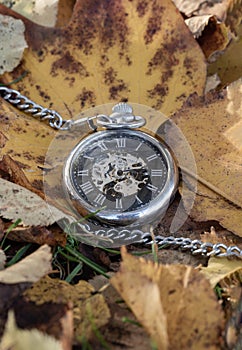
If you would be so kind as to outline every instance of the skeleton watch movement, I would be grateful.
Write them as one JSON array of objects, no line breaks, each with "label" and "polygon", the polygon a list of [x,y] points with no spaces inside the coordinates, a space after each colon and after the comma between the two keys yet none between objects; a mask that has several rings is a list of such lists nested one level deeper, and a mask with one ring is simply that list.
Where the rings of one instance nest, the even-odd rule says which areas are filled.
[{"label": "skeleton watch movement", "polygon": [[127,103],[119,103],[113,107],[113,113],[109,116],[99,116],[107,130],[96,132],[82,140],[72,151],[67,160],[64,169],[63,177],[66,190],[70,197],[75,202],[88,213],[95,213],[94,217],[101,222],[113,225],[128,225],[137,223],[141,224],[151,222],[166,210],[177,188],[178,176],[176,164],[170,151],[165,144],[145,132],[133,129],[144,124],[145,120],[141,117],[133,116],[132,108]]}]

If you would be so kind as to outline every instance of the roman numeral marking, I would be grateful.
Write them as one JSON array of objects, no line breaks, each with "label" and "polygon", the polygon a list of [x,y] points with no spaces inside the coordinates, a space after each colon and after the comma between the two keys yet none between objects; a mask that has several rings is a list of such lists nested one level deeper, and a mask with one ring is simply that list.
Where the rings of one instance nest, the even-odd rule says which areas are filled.
[{"label": "roman numeral marking", "polygon": [[119,138],[117,139],[116,140],[118,149],[119,148],[127,147],[126,146],[126,139],[124,138]]},{"label": "roman numeral marking", "polygon": [[138,151],[140,147],[141,147],[143,143],[141,141],[137,147],[136,147],[135,151]]},{"label": "roman numeral marking", "polygon": [[102,141],[101,140],[98,144],[98,147],[102,148],[100,149],[104,151],[108,149],[104,142]]},{"label": "roman numeral marking", "polygon": [[116,199],[116,209],[122,209],[123,208],[122,199],[120,198],[121,199]]},{"label": "roman numeral marking", "polygon": [[136,195],[135,197],[138,203],[138,204],[142,204],[143,203],[141,199]]},{"label": "roman numeral marking", "polygon": [[157,154],[153,153],[155,154],[153,154],[148,157],[147,158],[148,163],[149,162],[154,160],[154,159],[158,158]]},{"label": "roman numeral marking", "polygon": [[106,198],[103,194],[98,194],[94,200],[94,202],[102,206]]},{"label": "roman numeral marking", "polygon": [[154,193],[159,189],[155,186],[151,184],[148,184],[147,186],[147,190],[148,189]]},{"label": "roman numeral marking", "polygon": [[92,160],[94,160],[94,157],[88,156],[89,155],[85,155],[82,157]]},{"label": "roman numeral marking", "polygon": [[163,171],[158,169],[151,169],[151,176],[162,176],[163,175]]},{"label": "roman numeral marking", "polygon": [[89,170],[87,169],[83,170],[79,170],[77,173],[78,176],[89,176]]},{"label": "roman numeral marking", "polygon": [[93,191],[93,187],[91,183],[89,182],[91,181],[88,181],[84,183],[85,184],[80,185],[80,187],[83,191],[86,195],[87,194]]}]

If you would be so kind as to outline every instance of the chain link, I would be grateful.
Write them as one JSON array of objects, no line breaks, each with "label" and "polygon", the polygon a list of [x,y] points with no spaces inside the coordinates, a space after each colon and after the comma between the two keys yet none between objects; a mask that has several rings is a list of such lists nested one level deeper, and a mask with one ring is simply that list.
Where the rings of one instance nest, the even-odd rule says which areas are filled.
[{"label": "chain link", "polygon": [[142,236],[142,240],[145,245],[151,245],[155,243],[159,246],[162,246],[175,249],[178,248],[185,251],[190,251],[194,255],[200,255],[210,257],[210,256],[223,257],[235,257],[242,258],[242,251],[239,247],[234,245],[232,246],[227,246],[222,243],[218,243],[214,244],[210,242],[203,242],[199,240],[191,240],[190,238],[169,236],[170,237],[166,237],[159,235],[154,237],[156,241],[154,241],[152,237],[148,232]]},{"label": "chain link", "polygon": [[25,96],[20,93],[19,91],[8,88],[4,86],[0,86],[0,96],[9,103],[18,109],[35,117],[39,117],[41,121],[48,120],[49,126],[55,129],[59,130],[63,130],[67,129],[63,125],[68,121],[63,120],[59,113],[56,111],[51,109],[45,108],[29,99]]},{"label": "chain link", "polygon": [[[156,236],[154,241],[150,233],[144,233],[140,231],[141,235],[141,239],[140,243],[147,245],[151,245],[155,243],[160,246],[177,249],[178,248],[185,251],[189,251],[194,255],[225,257],[235,257],[242,258],[242,250],[237,246],[226,246],[225,244],[219,243],[214,244],[209,242],[203,242],[199,240],[192,240],[188,238],[182,237],[177,238],[173,236],[165,237],[160,235]],[[58,130],[69,130],[72,125],[82,122],[85,119],[74,122],[71,120],[63,120],[59,113],[55,110],[49,109],[37,104],[20,93],[19,91],[8,88],[4,86],[0,86],[0,96],[9,103],[18,109],[35,117],[39,117],[43,121],[47,120],[50,126],[51,127]],[[109,231],[110,232],[109,236],[119,240],[122,234],[130,236],[131,232],[126,229],[123,233],[120,231],[113,228],[111,231],[107,230],[104,235],[106,236]],[[118,112],[123,112],[124,104],[118,104]],[[103,123],[111,121],[105,116],[101,115]],[[89,122],[96,116],[91,118],[85,118]],[[98,236],[97,232],[94,233]]]}]

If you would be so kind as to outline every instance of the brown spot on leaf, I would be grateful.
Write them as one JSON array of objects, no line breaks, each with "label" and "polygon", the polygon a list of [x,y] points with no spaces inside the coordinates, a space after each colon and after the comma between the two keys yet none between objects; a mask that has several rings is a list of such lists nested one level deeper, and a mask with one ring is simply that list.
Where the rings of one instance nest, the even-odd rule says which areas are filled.
[{"label": "brown spot on leaf", "polygon": [[68,51],[64,53],[64,54],[61,58],[57,60],[52,64],[51,73],[54,77],[58,75],[58,70],[63,70],[68,73],[71,74],[78,74],[82,77],[87,77],[89,74],[86,69],[82,64],[81,62],[76,61],[69,51]]},{"label": "brown spot on leaf", "polygon": [[149,1],[141,0],[142,1],[138,1],[138,3],[136,9],[138,13],[139,18],[140,17],[143,17],[146,13],[148,7]]},{"label": "brown spot on leaf", "polygon": [[77,96],[76,100],[79,100],[80,102],[81,108],[88,108],[86,107],[90,106],[94,107],[95,105],[96,97],[93,91],[89,90],[88,90],[85,88],[83,88],[81,94]]},{"label": "brown spot on leaf", "polygon": [[70,88],[74,86],[75,80],[76,80],[75,77],[65,77],[65,79],[63,80],[69,81],[69,86]]},{"label": "brown spot on leaf", "polygon": [[113,83],[114,83],[115,80],[117,76],[117,72],[111,67],[109,67],[104,73],[104,80],[105,84],[109,85]]},{"label": "brown spot on leaf", "polygon": [[1,124],[9,124],[10,119],[7,114],[3,113],[1,113],[0,116],[0,120]]},{"label": "brown spot on leaf", "polygon": [[109,60],[108,56],[103,54],[102,56],[101,54],[100,65],[100,66],[104,67],[109,61]]},{"label": "brown spot on leaf", "polygon": [[154,106],[151,106],[156,109],[161,109],[163,104],[164,98],[167,94],[169,90],[168,85],[166,84],[161,84],[159,83],[155,85],[154,88],[147,91],[149,98],[150,98],[157,101],[156,102]]},{"label": "brown spot on leaf", "polygon": [[[158,67],[158,70],[163,63],[166,67],[166,71],[179,64],[179,61],[174,54],[176,50],[173,46],[172,44],[163,44],[155,53],[152,59],[149,61],[148,66],[149,67],[147,73],[148,75],[152,74],[153,70],[157,69]],[[170,51],[170,55],[166,54]],[[171,71],[170,73],[169,72],[170,76],[172,75]]]},{"label": "brown spot on leaf", "polygon": [[75,8],[72,20],[72,25],[78,22],[78,26],[74,26],[74,33],[72,27],[72,36],[74,36],[79,48],[83,51],[86,56],[92,53],[94,38],[98,38],[103,45],[104,51],[108,51],[112,47],[118,44],[121,50],[123,50],[127,41],[128,27],[125,20],[126,14],[125,10],[122,4],[122,2],[109,0],[107,1],[90,0],[88,1],[77,2]]},{"label": "brown spot on leaf", "polygon": [[152,8],[152,12],[151,16],[148,21],[146,32],[144,36],[145,44],[148,44],[152,42],[153,40],[154,35],[161,29],[162,19],[162,14],[164,10],[164,7],[160,5],[155,1],[153,4]]},{"label": "brown spot on leaf", "polygon": [[116,85],[113,85],[109,90],[110,95],[110,99],[115,100],[122,98],[122,99],[125,97],[121,97],[121,93],[126,92],[128,92],[128,89],[126,84],[121,80],[118,80],[121,82]]},{"label": "brown spot on leaf", "polygon": [[36,88],[39,93],[39,94],[43,99],[45,102],[50,101],[51,99],[49,95],[44,91],[42,89],[40,85],[36,85]]}]

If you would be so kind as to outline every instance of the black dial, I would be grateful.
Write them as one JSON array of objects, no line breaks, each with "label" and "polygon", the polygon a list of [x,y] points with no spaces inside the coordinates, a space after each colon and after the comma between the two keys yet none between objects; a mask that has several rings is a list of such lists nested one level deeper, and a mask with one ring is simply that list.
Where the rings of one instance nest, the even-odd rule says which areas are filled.
[{"label": "black dial", "polygon": [[158,197],[160,197],[167,183],[169,170],[167,159],[167,150],[158,142],[152,137],[142,132],[125,129],[126,130],[119,130],[105,131],[94,134],[79,144],[74,150],[68,160],[65,169],[65,176],[68,175],[68,188],[75,198],[89,211],[95,211],[99,208],[105,208],[98,214],[101,220],[121,224],[134,221],[139,217],[143,215],[151,215],[153,205]]}]

